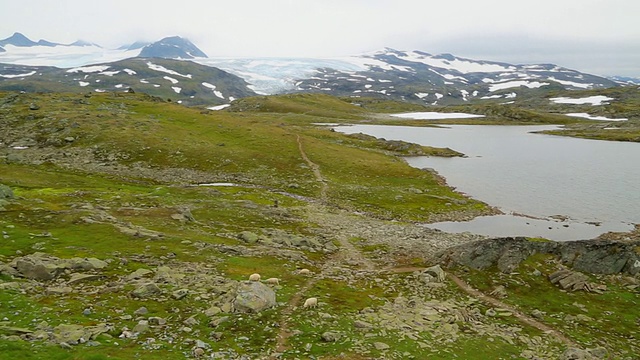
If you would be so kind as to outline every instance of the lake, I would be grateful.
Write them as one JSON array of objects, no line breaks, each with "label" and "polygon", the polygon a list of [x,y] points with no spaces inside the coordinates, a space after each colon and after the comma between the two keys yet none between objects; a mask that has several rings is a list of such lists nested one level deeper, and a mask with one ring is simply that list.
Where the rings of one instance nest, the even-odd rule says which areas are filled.
[{"label": "lake", "polygon": [[[478,125],[447,125],[441,128],[369,125],[337,126],[336,131],[347,133],[363,133],[391,140],[401,140],[436,147],[448,147],[465,154],[467,158],[407,157],[409,165],[420,168],[432,168],[447,179],[447,183],[459,191],[503,210],[507,216],[481,217],[469,222],[451,222],[432,224],[428,226],[451,232],[467,231],[492,236],[540,236],[556,240],[572,240],[592,238],[608,231],[630,231],[635,223],[640,223],[640,144],[632,143],[590,140],[530,133],[536,131],[558,128],[555,126],[500,126]],[[557,215],[566,216],[570,220],[560,221],[549,217]],[[517,216],[512,214],[524,214],[530,217]]]}]

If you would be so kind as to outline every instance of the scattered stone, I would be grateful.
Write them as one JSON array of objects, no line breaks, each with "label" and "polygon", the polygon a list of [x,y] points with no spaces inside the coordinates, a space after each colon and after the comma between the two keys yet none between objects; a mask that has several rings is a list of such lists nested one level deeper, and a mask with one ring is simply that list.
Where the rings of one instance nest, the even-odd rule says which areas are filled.
[{"label": "scattered stone", "polygon": [[148,314],[148,310],[147,308],[143,306],[134,311],[134,315],[135,315],[139,316]]},{"label": "scattered stone", "polygon": [[6,325],[0,325],[0,334],[5,335],[11,336],[12,335],[21,335],[33,333],[33,331],[25,328],[15,327],[10,326]]},{"label": "scattered stone", "polygon": [[373,325],[372,324],[365,321],[360,320],[356,320],[355,322],[354,320],[354,326],[355,328],[364,329],[369,329],[373,327]]},{"label": "scattered stone", "polygon": [[0,184],[0,200],[7,199],[7,200],[14,199],[14,194],[11,188],[7,186],[6,185]]},{"label": "scattered stone", "polygon": [[507,293],[505,288],[503,285],[499,285],[492,291],[490,293],[491,296],[499,298],[505,298],[507,297]]},{"label": "scattered stone", "polygon": [[151,282],[152,283],[147,283],[140,286],[131,292],[131,295],[136,298],[148,298],[162,293],[162,291],[155,283]]},{"label": "scattered stone", "polygon": [[493,309],[488,309],[487,311],[486,309],[485,316],[489,317],[493,317],[497,316],[497,312]]},{"label": "scattered stone", "polygon": [[150,325],[161,326],[166,325],[167,322],[166,319],[159,317],[149,317],[149,319],[148,320]]},{"label": "scattered stone", "polygon": [[92,312],[90,308],[87,308],[83,310],[83,315],[87,316],[92,314]]},{"label": "scattered stone", "polygon": [[68,294],[73,292],[73,288],[68,286],[52,286],[47,288],[45,292],[48,295],[61,295]]},{"label": "scattered stone", "polygon": [[67,282],[67,284],[74,284],[80,282],[98,280],[96,279],[100,279],[104,276],[101,275],[89,274],[76,273],[72,273],[74,274],[71,274],[70,278]]},{"label": "scattered stone", "polygon": [[134,280],[142,278],[148,275],[153,274],[153,271],[148,269],[140,268],[135,271],[127,276],[127,280]]},{"label": "scattered stone", "polygon": [[40,106],[34,103],[31,103],[29,106],[29,110],[39,110],[40,108]]},{"label": "scattered stone", "polygon": [[172,297],[177,300],[180,300],[184,298],[189,294],[189,290],[187,289],[178,289],[180,290],[176,290],[172,293]]},{"label": "scattered stone", "polygon": [[139,334],[143,334],[149,331],[150,330],[149,321],[145,320],[140,320],[136,326],[132,329],[133,333]]},{"label": "scattered stone", "polygon": [[203,312],[208,317],[212,317],[222,312],[222,310],[221,308],[216,306],[213,306]]},{"label": "scattered stone", "polygon": [[199,324],[199,321],[194,317],[196,316],[192,316],[188,318],[187,318],[183,323],[188,326],[195,326]]},{"label": "scattered stone", "polygon": [[59,343],[66,343],[70,345],[75,345],[86,342],[102,334],[112,330],[111,326],[103,323],[93,326],[88,326],[84,327],[80,325],[62,324],[55,327],[52,332],[52,341]]},{"label": "scattered stone", "polygon": [[322,341],[327,342],[335,342],[339,340],[341,338],[341,334],[337,332],[331,331],[326,331],[328,332],[324,332],[321,336]]},{"label": "scattered stone", "polygon": [[380,351],[388,350],[391,347],[387,344],[382,342],[375,342],[374,345],[375,348]]},{"label": "scattered stone", "polygon": [[259,238],[258,235],[252,232],[248,231],[242,231],[238,236],[239,239],[249,244],[253,244],[257,242]]}]

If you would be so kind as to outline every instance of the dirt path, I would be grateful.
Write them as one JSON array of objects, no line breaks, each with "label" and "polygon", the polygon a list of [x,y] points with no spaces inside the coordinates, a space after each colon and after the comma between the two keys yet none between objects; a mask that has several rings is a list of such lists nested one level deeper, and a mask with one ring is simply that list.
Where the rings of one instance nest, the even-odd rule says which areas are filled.
[{"label": "dirt path", "polygon": [[326,180],[322,176],[319,166],[310,160],[304,151],[300,136],[297,134],[297,141],[299,150],[302,157],[311,169],[317,181],[321,183],[320,198],[321,202],[326,202],[327,198],[327,192],[328,186]]},{"label": "dirt path", "polygon": [[523,323],[538,329],[548,334],[553,336],[558,340],[569,346],[580,348],[580,346],[555,329],[532,318],[524,314],[513,307],[494,298],[486,295],[470,286],[465,282],[456,276],[447,272],[447,276],[459,287],[468,294],[476,298],[497,308],[505,309],[512,313],[514,317]]},{"label": "dirt path", "polygon": [[[276,340],[275,352],[270,358],[275,359],[282,353],[288,349],[288,340],[293,334],[289,326],[290,317],[293,313],[301,304],[303,300],[307,298],[306,294],[311,290],[316,283],[342,264],[354,265],[364,270],[373,271],[376,267],[374,263],[360,252],[349,240],[348,236],[337,234],[337,239],[340,244],[340,249],[331,256],[322,266],[319,273],[315,273],[311,274],[306,282],[291,298],[281,313],[281,319],[279,323],[279,330]],[[312,170],[316,180],[322,184],[320,198],[322,203],[326,203],[328,186],[322,175],[319,166],[311,161],[304,151],[300,137],[301,136],[297,136],[297,142],[302,157]]]}]

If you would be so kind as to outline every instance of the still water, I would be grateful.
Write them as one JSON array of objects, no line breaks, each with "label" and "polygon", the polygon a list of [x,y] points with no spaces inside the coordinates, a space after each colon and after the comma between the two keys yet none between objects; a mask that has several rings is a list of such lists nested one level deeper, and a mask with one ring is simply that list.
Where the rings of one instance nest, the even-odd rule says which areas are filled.
[{"label": "still water", "polygon": [[[347,133],[363,133],[387,139],[402,140],[437,147],[448,147],[465,154],[466,158],[415,157],[406,159],[410,165],[420,168],[432,168],[447,179],[447,183],[461,192],[499,208],[511,216],[483,217],[470,222],[440,223],[429,226],[452,232],[468,231],[491,236],[542,236],[557,240],[588,239],[608,231],[629,231],[634,223],[640,223],[640,143],[631,143],[589,140],[538,134],[530,132],[558,128],[554,126],[517,126],[451,125],[441,128],[424,128],[397,126],[356,125],[347,127],[336,127],[336,131]],[[569,220],[561,222],[548,218],[555,215],[567,216]],[[512,214],[521,214],[547,220],[541,221]]]}]

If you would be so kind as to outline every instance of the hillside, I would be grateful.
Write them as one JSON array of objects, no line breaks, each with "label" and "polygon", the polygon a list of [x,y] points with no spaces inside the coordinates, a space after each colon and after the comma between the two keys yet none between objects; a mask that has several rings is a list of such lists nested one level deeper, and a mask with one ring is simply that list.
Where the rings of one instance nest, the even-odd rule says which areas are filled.
[{"label": "hillside", "polygon": [[201,65],[192,62],[164,59],[133,58],[115,62],[68,69],[61,69],[53,67],[40,67],[0,64],[0,89],[17,91],[38,92],[123,92],[130,89],[177,102],[188,106],[201,105],[216,105],[228,103],[237,98],[255,95],[246,82],[236,76],[215,68]]},{"label": "hillside", "polygon": [[[449,234],[419,226],[424,221],[469,218],[495,210],[456,192],[431,173],[410,167],[398,157],[417,151],[430,156],[443,151],[367,137],[342,135],[314,123],[367,122],[374,116],[364,106],[401,107],[393,102],[356,105],[324,95],[299,94],[238,99],[236,111],[203,112],[144,94],[119,92],[83,94],[6,92],[0,94],[0,225],[4,234],[0,254],[0,304],[0,351],[9,358],[103,359],[183,359],[187,358],[270,359],[475,358],[480,347],[485,358],[630,358],[640,350],[633,340],[638,314],[630,310],[638,300],[638,280],[629,274],[582,274],[567,272],[572,264],[545,252],[514,260],[507,251],[495,265],[479,268],[441,261],[442,252],[478,240],[480,236]],[[561,270],[572,275],[577,291],[565,290],[547,279]],[[262,281],[245,281],[258,272]],[[474,244],[480,249],[500,241]],[[511,272],[500,272],[506,262]]]}]

